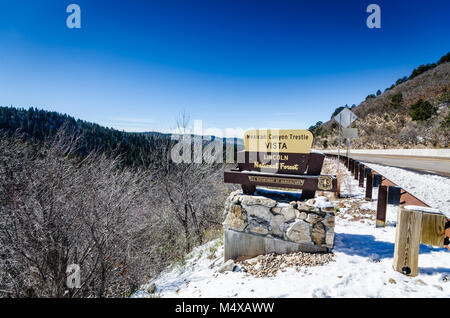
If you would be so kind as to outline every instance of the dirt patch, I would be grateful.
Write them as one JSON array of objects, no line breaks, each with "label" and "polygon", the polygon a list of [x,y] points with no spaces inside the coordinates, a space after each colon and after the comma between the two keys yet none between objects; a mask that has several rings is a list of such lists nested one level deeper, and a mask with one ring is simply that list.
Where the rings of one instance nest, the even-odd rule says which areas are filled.
[{"label": "dirt patch", "polygon": [[341,200],[338,204],[339,209],[336,213],[336,216],[345,219],[349,221],[359,222],[369,220],[374,221],[376,217],[376,210],[366,209],[359,207],[366,201],[356,200]]}]

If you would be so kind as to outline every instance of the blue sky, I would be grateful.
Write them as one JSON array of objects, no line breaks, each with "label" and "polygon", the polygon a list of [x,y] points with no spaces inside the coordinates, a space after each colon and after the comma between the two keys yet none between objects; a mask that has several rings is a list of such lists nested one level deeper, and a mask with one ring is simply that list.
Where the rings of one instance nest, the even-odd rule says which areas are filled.
[{"label": "blue sky", "polygon": [[[360,102],[369,94],[386,88],[399,78],[409,74],[418,65],[436,61],[450,50],[450,0],[410,1],[364,1],[358,0],[327,1],[201,0],[117,1],[72,0],[68,1],[0,1],[0,106],[34,107],[66,113],[75,117],[127,131],[164,131],[174,128],[175,118],[184,108],[195,119],[203,120],[203,127],[230,128],[306,128],[318,121],[327,121],[336,107]],[[76,2],[81,8],[82,29],[66,28],[66,6]],[[371,2],[381,6],[381,29],[369,29],[366,25],[366,8]]]}]

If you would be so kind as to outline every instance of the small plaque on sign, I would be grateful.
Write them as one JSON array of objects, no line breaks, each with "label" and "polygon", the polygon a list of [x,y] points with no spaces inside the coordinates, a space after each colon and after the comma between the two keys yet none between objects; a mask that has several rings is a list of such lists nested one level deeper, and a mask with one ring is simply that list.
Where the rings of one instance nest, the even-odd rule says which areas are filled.
[{"label": "small plaque on sign", "polygon": [[343,128],[343,138],[351,139],[355,139],[358,138],[358,133],[357,128]]},{"label": "small plaque on sign", "polygon": [[245,132],[244,137],[245,150],[248,152],[279,153],[309,154],[310,153],[313,140],[313,136],[311,132],[307,130],[249,130]]},{"label": "small plaque on sign", "polygon": [[332,182],[333,180],[331,176],[319,176],[318,179],[318,189],[326,191],[330,190],[334,187],[333,186]]}]

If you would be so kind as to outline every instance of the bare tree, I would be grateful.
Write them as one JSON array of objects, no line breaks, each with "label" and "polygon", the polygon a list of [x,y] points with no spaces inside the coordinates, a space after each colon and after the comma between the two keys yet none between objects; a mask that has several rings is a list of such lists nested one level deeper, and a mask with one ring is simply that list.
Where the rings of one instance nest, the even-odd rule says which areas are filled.
[{"label": "bare tree", "polygon": [[[142,168],[125,168],[120,163],[120,157],[112,158],[102,153],[93,152],[85,157],[77,156],[77,140],[72,134],[61,131],[56,137],[48,140],[42,145],[23,141],[19,136],[12,137],[0,136],[0,297],[111,297],[126,296],[146,280],[160,272],[174,259],[181,257],[195,245],[204,241],[206,231],[220,227],[222,203],[228,192],[223,184],[220,165],[184,163],[179,165],[171,162],[169,154],[174,142],[167,138],[153,141],[150,166]],[[66,283],[68,275],[67,269],[70,264],[79,264],[81,271],[81,287],[69,288]]]},{"label": "bare tree", "polygon": [[[31,145],[16,138],[0,138],[0,282],[4,296],[28,297],[119,296],[136,287],[143,277],[132,270],[141,266],[143,272],[152,270],[143,264],[150,259],[152,249],[143,250],[141,246],[152,247],[145,234],[151,230],[154,218],[150,212],[150,199],[153,190],[151,173],[147,171],[132,171],[128,169],[118,169],[118,160],[110,159],[102,154],[92,153],[83,160],[75,156],[76,140],[60,134],[52,141],[46,142],[44,146]],[[83,285],[79,288],[70,290],[66,287],[67,266],[73,263],[80,265]],[[143,245],[135,244],[142,239]]]}]

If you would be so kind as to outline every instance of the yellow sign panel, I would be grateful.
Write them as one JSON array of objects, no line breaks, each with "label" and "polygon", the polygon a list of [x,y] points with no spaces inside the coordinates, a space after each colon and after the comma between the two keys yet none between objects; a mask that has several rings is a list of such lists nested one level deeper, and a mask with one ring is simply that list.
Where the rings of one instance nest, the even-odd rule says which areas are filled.
[{"label": "yellow sign panel", "polygon": [[274,129],[272,130],[249,130],[245,132],[244,137],[245,150],[249,152],[286,153],[297,153],[306,154],[310,153],[313,140],[313,136],[311,132],[307,130],[278,130]]}]

